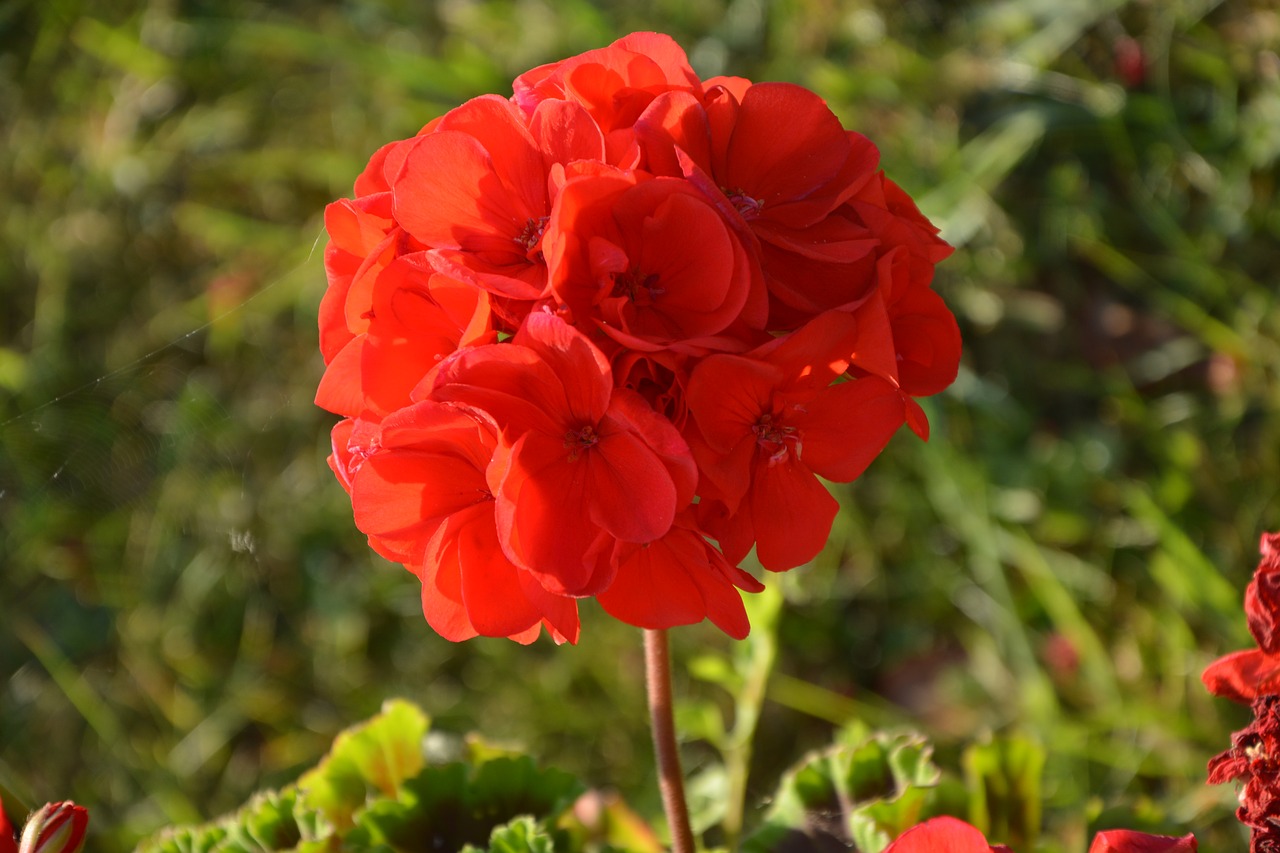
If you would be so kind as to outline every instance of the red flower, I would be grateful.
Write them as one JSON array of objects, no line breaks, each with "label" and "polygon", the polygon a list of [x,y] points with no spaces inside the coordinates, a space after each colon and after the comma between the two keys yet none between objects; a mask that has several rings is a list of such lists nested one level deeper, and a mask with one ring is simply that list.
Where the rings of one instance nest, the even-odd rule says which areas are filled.
[{"label": "red flower", "polygon": [[[767,308],[762,279],[746,247],[705,197],[685,181],[670,177],[638,181],[637,177],[620,174],[586,175],[569,181],[560,194],[545,242],[554,293],[568,306],[576,324],[583,326],[592,321],[621,345],[642,351],[687,347],[687,343],[719,334],[737,320],[762,329]],[[703,343],[722,350],[732,344]]]},{"label": "red flower", "polygon": [[690,376],[688,402],[697,430],[687,430],[702,479],[699,488],[705,521],[732,563],[742,559],[755,541],[760,562],[767,570],[784,570],[807,562],[825,545],[838,505],[815,475],[845,483],[859,476],[905,419],[902,398],[891,385],[875,377],[828,384],[847,369],[858,342],[858,326],[851,315],[829,311],[792,334],[743,355],[713,355],[702,361]]},{"label": "red flower", "polygon": [[418,138],[408,152],[392,186],[395,217],[408,233],[433,250],[443,270],[499,295],[522,301],[539,300],[546,286],[546,269],[541,256],[541,239],[551,207],[548,185],[549,165],[520,113],[510,102],[496,96],[480,96],[444,115],[433,133]]},{"label": "red flower", "polygon": [[[509,562],[499,544],[494,501],[486,475],[498,439],[495,428],[483,418],[448,405],[425,401],[394,412],[378,424],[356,424],[349,435],[335,433],[335,454],[349,481],[357,526],[370,537],[370,542],[382,555],[402,563],[422,580],[422,607],[428,623],[442,636],[456,641],[479,635],[504,637],[530,643],[544,624],[556,639],[576,642],[579,629],[574,601],[547,592],[529,573]],[[345,449],[336,445],[346,437]]]},{"label": "red flower", "polygon": [[500,428],[502,442],[489,474],[497,505],[501,544],[511,560],[534,574],[549,591],[564,595],[593,595],[605,589],[614,576],[613,552],[616,542],[647,543],[667,535],[677,511],[691,502],[697,473],[687,447],[674,428],[632,391],[612,388],[612,370],[601,352],[578,332],[550,314],[531,314],[510,343],[465,349],[442,366],[430,391],[431,399],[461,403],[486,413]]},{"label": "red flower", "polygon": [[677,91],[701,95],[702,85],[689,64],[683,49],[670,37],[662,34],[641,32],[629,35],[606,47],[533,69],[517,77],[513,85],[513,102],[530,116],[548,100],[569,101],[583,106],[605,135],[607,151],[604,162],[627,168],[638,166],[640,151],[631,127],[653,99],[664,92]]},{"label": "red flower", "polygon": [[1260,544],[1262,558],[1245,595],[1245,608],[1250,630],[1261,648],[1235,652],[1217,660],[1203,671],[1202,680],[1210,693],[1245,704],[1251,704],[1255,719],[1249,726],[1233,735],[1231,748],[1213,758],[1208,764],[1209,784],[1219,784],[1233,780],[1243,782],[1237,818],[1252,829],[1251,850],[1255,853],[1280,850],[1280,651],[1276,631],[1278,606],[1277,575],[1280,571],[1280,534],[1263,534]]},{"label": "red flower", "polygon": [[1212,759],[1208,764],[1209,784],[1219,784],[1231,781],[1244,782],[1239,794],[1238,820],[1252,829],[1251,850],[1255,853],[1268,853],[1280,849],[1280,696],[1265,694],[1252,703],[1255,719],[1249,726],[1233,735],[1231,748]]},{"label": "red flower", "polygon": [[706,617],[732,637],[742,640],[749,631],[748,619],[738,589],[757,593],[764,588],[754,577],[731,564],[706,540],[696,524],[692,510],[688,509],[677,516],[670,531],[660,539],[641,545],[620,542],[615,551],[618,568],[614,582],[597,597],[605,610],[622,621],[645,628],[657,629],[698,622]]},{"label": "red flower", "polygon": [[354,336],[330,362],[318,389],[315,403],[326,409],[352,418],[368,412],[379,417],[411,403],[410,393],[442,359],[462,347],[492,342],[497,338],[491,327],[490,300],[487,292],[434,272],[423,251],[397,257],[380,270],[369,295],[361,333]]}]

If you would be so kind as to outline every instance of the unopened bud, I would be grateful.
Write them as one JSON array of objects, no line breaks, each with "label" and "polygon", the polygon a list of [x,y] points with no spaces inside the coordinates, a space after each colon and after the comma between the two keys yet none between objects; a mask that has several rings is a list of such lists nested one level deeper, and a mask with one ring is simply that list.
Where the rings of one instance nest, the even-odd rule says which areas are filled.
[{"label": "unopened bud", "polygon": [[86,809],[69,801],[48,803],[30,817],[23,831],[19,853],[78,853],[83,848],[89,817]]}]

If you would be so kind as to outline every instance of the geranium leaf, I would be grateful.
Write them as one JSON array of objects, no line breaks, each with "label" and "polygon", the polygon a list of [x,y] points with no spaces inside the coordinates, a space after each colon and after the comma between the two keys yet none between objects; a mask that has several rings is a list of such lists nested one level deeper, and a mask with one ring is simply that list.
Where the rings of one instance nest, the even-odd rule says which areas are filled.
[{"label": "geranium leaf", "polygon": [[494,829],[489,840],[488,853],[555,853],[555,845],[551,836],[530,817],[525,816],[514,820],[509,823]]},{"label": "geranium leaf", "polygon": [[868,733],[864,727],[846,729],[835,746],[812,754],[786,774],[764,826],[746,842],[744,849],[751,851],[773,851],[800,845],[822,849],[834,844],[853,847],[863,853],[878,853],[897,835],[920,820],[929,808],[942,774],[931,761],[931,747],[919,734]]},{"label": "geranium leaf", "polygon": [[375,794],[393,798],[404,781],[416,775],[424,766],[423,743],[429,720],[419,708],[403,700],[387,700],[380,715],[339,734],[330,752],[318,766],[299,779],[300,800],[304,809],[317,811],[339,831],[353,826],[355,813]]}]

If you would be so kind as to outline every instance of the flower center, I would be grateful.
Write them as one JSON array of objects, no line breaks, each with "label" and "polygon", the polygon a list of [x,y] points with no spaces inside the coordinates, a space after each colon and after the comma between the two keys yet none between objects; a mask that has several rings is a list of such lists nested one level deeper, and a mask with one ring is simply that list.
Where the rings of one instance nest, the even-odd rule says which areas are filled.
[{"label": "flower center", "polygon": [[758,217],[764,205],[763,200],[752,197],[740,188],[730,189],[722,187],[723,191],[733,206],[744,219],[750,220]]},{"label": "flower center", "polygon": [[794,427],[784,425],[775,419],[774,415],[766,413],[751,428],[756,437],[758,447],[768,456],[768,464],[772,466],[785,461],[789,453],[794,452],[796,459],[800,458],[802,447],[801,437],[798,430]]},{"label": "flower center", "polygon": [[623,297],[640,307],[652,305],[658,297],[665,293],[664,289],[659,287],[659,276],[655,274],[644,274],[637,269],[633,268],[625,272],[614,275],[613,297]]},{"label": "flower center", "polygon": [[569,452],[568,461],[576,461],[582,453],[595,446],[600,439],[592,425],[584,425],[580,429],[567,431],[564,437],[564,445]]},{"label": "flower center", "polygon": [[515,242],[529,253],[532,261],[535,247],[539,244],[545,230],[549,217],[528,218],[522,233],[515,238]]}]

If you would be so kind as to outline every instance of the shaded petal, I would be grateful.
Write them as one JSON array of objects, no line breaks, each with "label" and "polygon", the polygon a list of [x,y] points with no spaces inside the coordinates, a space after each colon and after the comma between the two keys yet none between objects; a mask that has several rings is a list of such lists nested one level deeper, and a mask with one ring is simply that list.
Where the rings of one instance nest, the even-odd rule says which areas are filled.
[{"label": "shaded petal", "polygon": [[639,394],[627,388],[616,388],[610,400],[608,414],[628,431],[642,439],[645,443],[662,461],[676,488],[676,507],[681,509],[692,501],[697,486],[698,470],[689,447],[670,420],[653,410]]},{"label": "shaded petal", "polygon": [[846,371],[858,340],[859,324],[848,312],[833,310],[819,314],[795,332],[775,339],[751,352],[747,356],[766,360],[777,367],[787,378],[787,390],[805,394],[815,393],[826,387],[838,376]]},{"label": "shaded petal", "polygon": [[557,643],[566,641],[576,645],[580,634],[580,625],[576,600],[572,598],[551,593],[545,590],[533,575],[529,571],[520,570],[517,575],[517,580],[525,596],[543,615],[543,621]]},{"label": "shaded petal", "polygon": [[499,534],[509,558],[534,574],[545,589],[553,594],[578,596],[593,595],[604,589],[612,578],[612,539],[589,515],[592,500],[586,455],[568,462],[563,441],[532,431],[520,437],[512,447],[508,467],[497,494]]},{"label": "shaded petal", "polygon": [[535,352],[559,379],[563,386],[566,411],[562,408],[553,414],[568,419],[560,421],[575,426],[596,423],[604,414],[608,406],[612,385],[612,370],[605,355],[580,332],[551,313],[531,313],[512,340],[513,344],[526,347]]},{"label": "shaded petal", "polygon": [[804,405],[802,410],[787,418],[800,431],[803,461],[810,470],[829,480],[847,483],[857,478],[883,449],[905,420],[906,414],[902,394],[890,384],[874,375],[830,386]]},{"label": "shaded petal", "polygon": [[460,570],[462,599],[471,623],[480,635],[495,637],[504,637],[519,633],[541,623],[542,613],[528,600],[518,579],[519,570],[505,556],[498,542],[494,519],[494,508],[491,501],[454,515],[443,525],[440,536],[453,539],[451,546],[442,547],[441,558],[457,561]]},{"label": "shaded petal", "polygon": [[700,362],[690,376],[687,397],[689,408],[709,448],[722,453],[728,452],[744,438],[751,435],[752,428],[764,414],[772,410],[773,394],[786,378],[781,368],[754,359],[733,355],[713,355]]},{"label": "shaded petal", "polygon": [[752,485],[748,497],[754,524],[758,558],[762,566],[771,571],[783,571],[804,564],[821,552],[828,539],[832,523],[839,508],[838,503],[809,469],[790,456],[772,465],[769,460],[757,458]]},{"label": "shaded petal", "polygon": [[629,556],[619,561],[618,572],[608,589],[596,595],[600,603],[612,616],[629,624],[648,629],[660,629],[700,622],[706,617],[706,606],[700,590],[690,575],[699,570],[697,565],[700,560],[705,564],[699,537],[677,528],[661,539],[643,546],[629,548]]},{"label": "shaded petal", "polygon": [[826,199],[816,207],[804,200],[835,176],[849,157],[850,143],[846,132],[838,119],[818,95],[795,84],[770,82],[751,85],[742,98],[722,171],[716,175],[721,184],[732,190],[743,190],[763,203],[763,214],[796,227],[815,222],[834,207],[835,198]]},{"label": "shaded petal", "polygon": [[531,429],[551,434],[561,434],[571,426],[563,382],[533,350],[506,343],[481,346],[461,350],[441,363],[427,393],[430,400],[458,403],[484,411],[491,416],[510,440]]},{"label": "shaded petal", "polygon": [[935,291],[914,285],[906,296],[891,308],[894,343],[898,358],[898,370],[903,391],[914,396],[925,396],[938,393],[954,382],[957,376],[962,346],[960,331],[954,315]]},{"label": "shaded petal", "polygon": [[409,567],[420,577],[422,585],[421,600],[424,617],[433,630],[446,639],[456,642],[472,638],[478,635],[468,616],[462,600],[460,568],[456,560],[441,560],[442,539],[438,536],[431,544],[425,556],[425,564],[420,567]]},{"label": "shaded petal", "polygon": [[[583,513],[611,535],[623,541],[642,543],[659,538],[670,530],[676,511],[676,486],[663,460],[640,438],[609,415],[599,423],[599,442],[584,454],[588,480],[585,504],[580,508]],[[575,507],[570,504],[565,508],[572,512]]]}]

